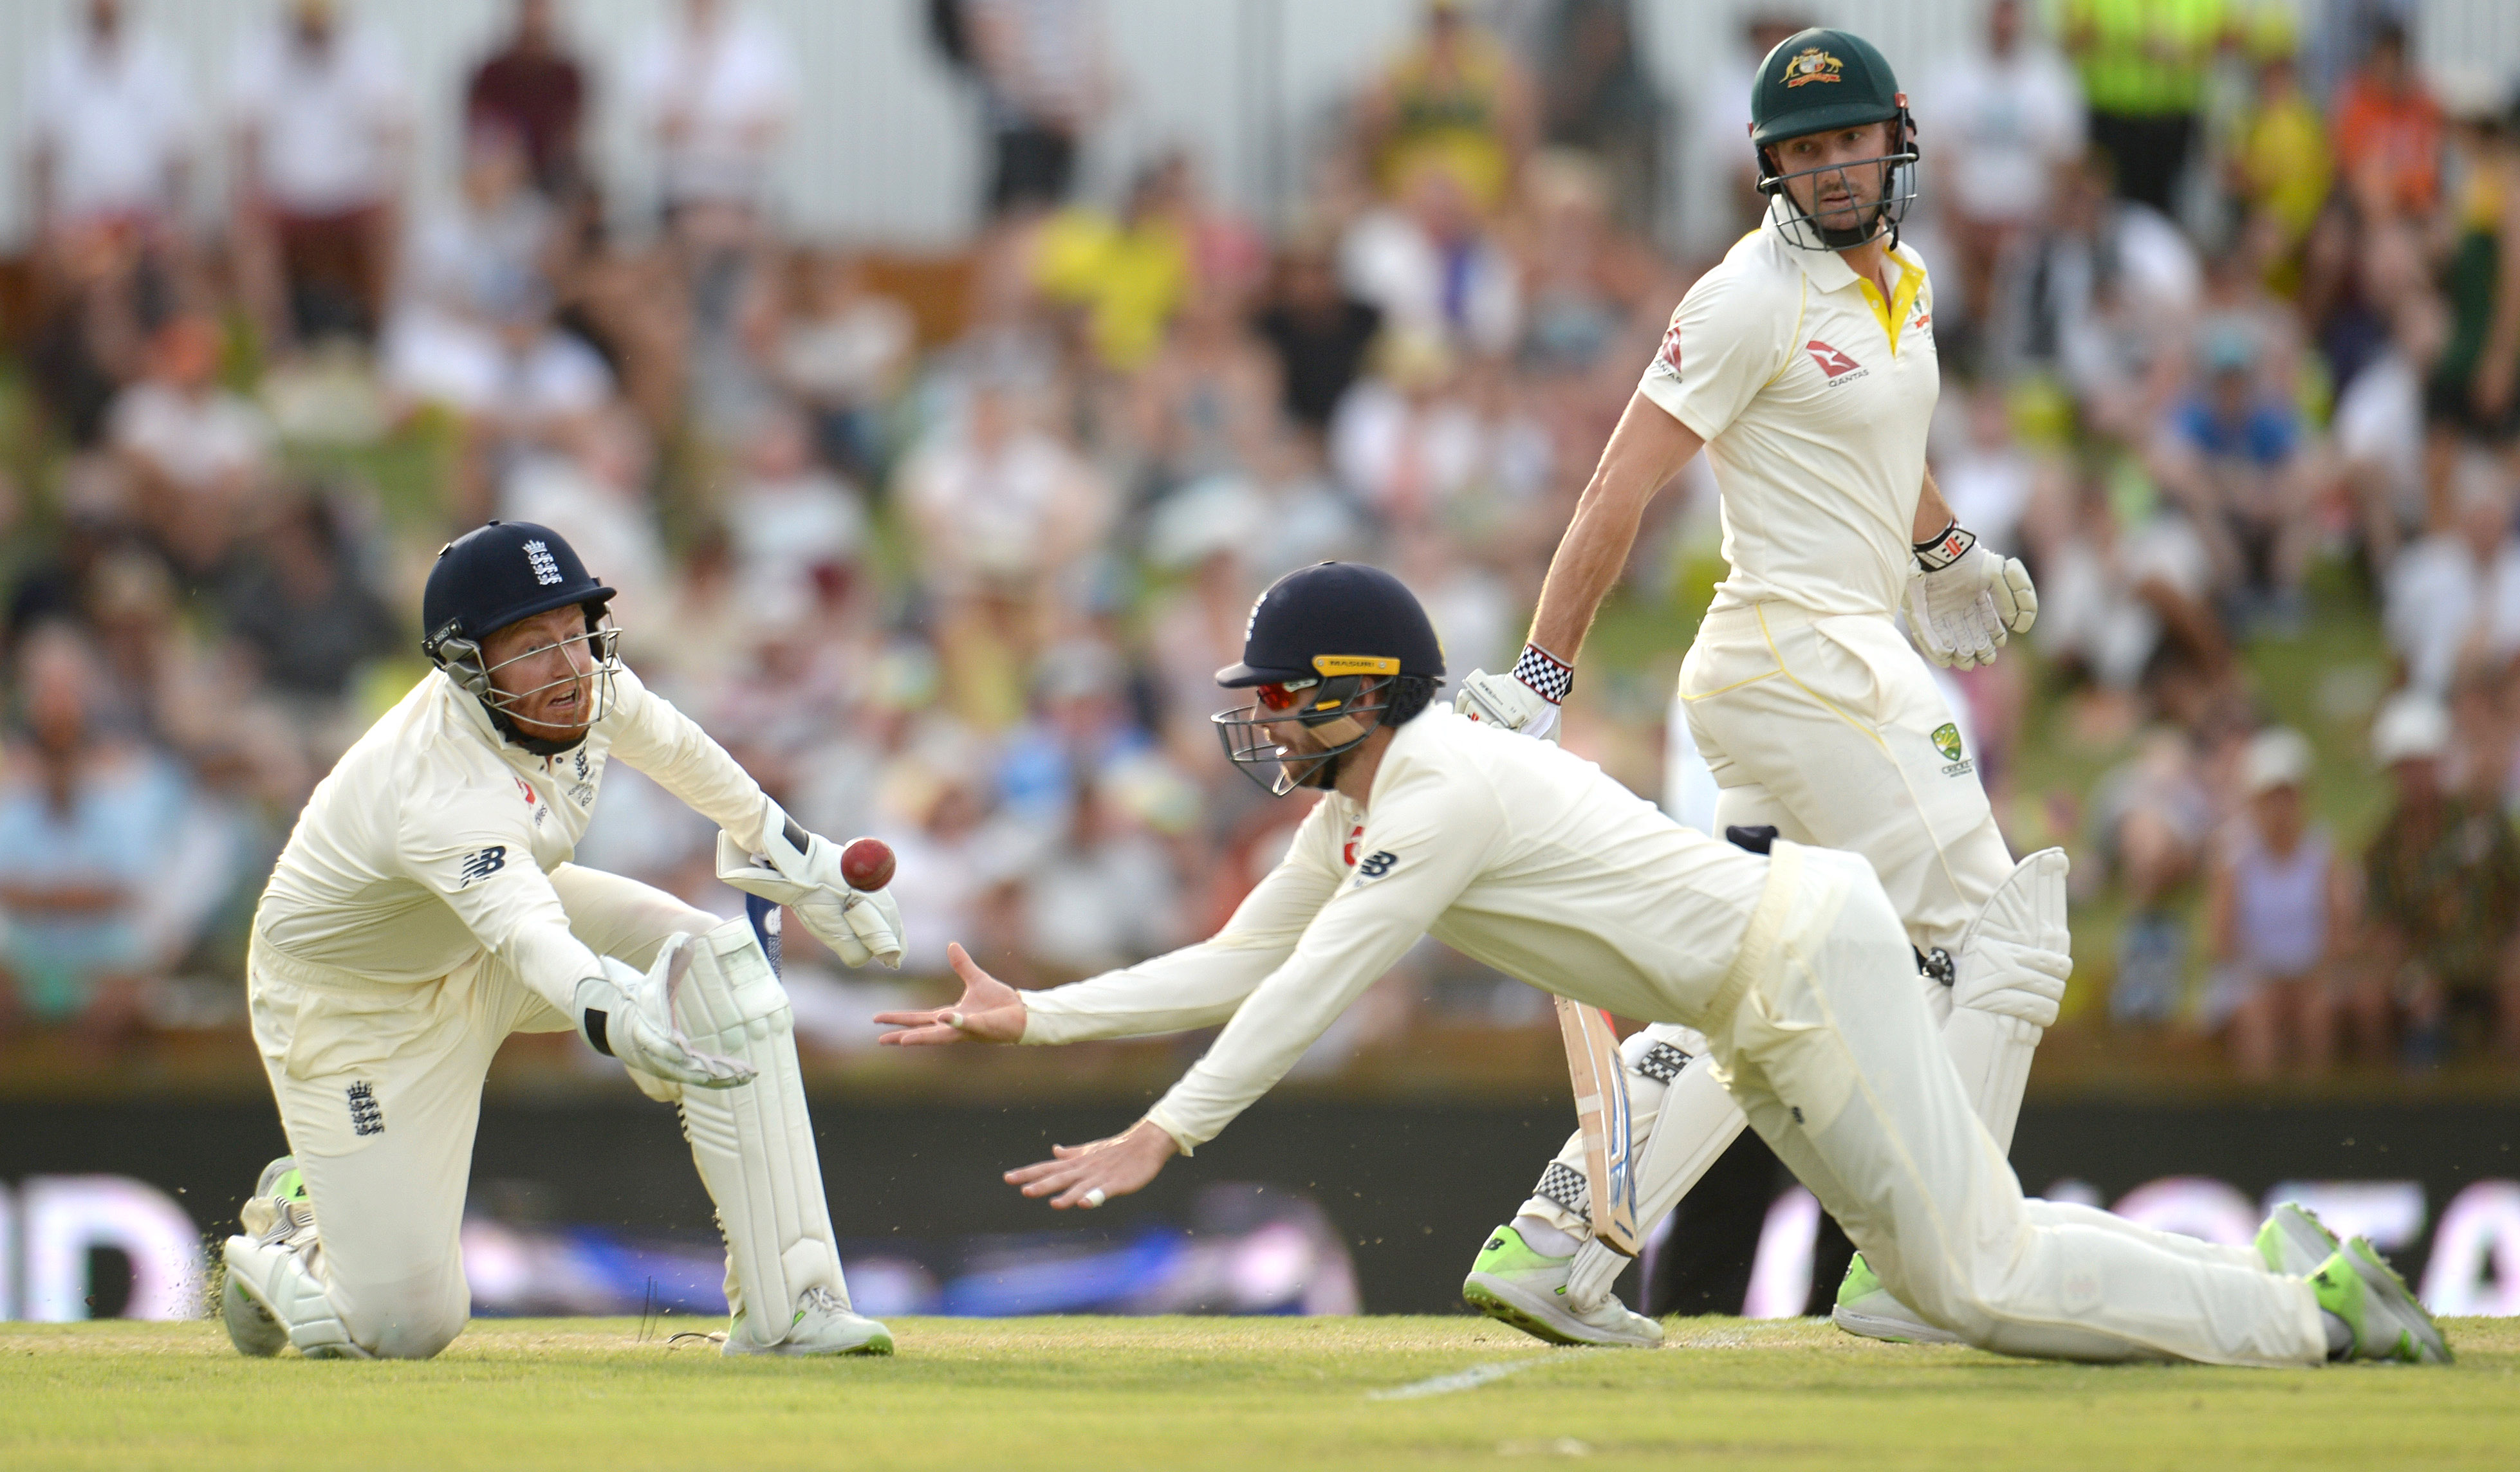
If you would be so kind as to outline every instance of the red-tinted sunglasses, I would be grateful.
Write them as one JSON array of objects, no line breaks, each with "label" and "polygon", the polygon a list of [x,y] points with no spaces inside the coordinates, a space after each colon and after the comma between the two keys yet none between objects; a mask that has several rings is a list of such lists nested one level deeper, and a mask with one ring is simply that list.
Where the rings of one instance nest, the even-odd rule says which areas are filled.
[{"label": "red-tinted sunglasses", "polygon": [[1255,687],[1255,694],[1259,704],[1272,711],[1284,711],[1293,708],[1297,702],[1300,691],[1314,688],[1320,684],[1319,679],[1267,684]]}]

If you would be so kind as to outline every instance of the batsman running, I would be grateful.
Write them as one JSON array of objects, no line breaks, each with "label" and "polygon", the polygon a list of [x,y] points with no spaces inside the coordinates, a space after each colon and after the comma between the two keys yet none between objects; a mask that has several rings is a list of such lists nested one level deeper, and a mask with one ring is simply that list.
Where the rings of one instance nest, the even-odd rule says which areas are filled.
[{"label": "batsman running", "polygon": [[508,1034],[575,1030],[680,1115],[728,1246],[726,1355],[891,1353],[886,1327],[852,1312],[828,1212],[784,991],[748,920],[717,918],[652,887],[567,862],[590,821],[608,764],[625,761],[719,825],[719,875],[742,890],[784,906],[846,963],[899,962],[902,926],[891,899],[846,885],[837,846],[804,830],[708,736],[621,665],[603,587],[559,533],[527,522],[489,523],[442,549],[425,586],[423,648],[436,667],[346,753],[308,800],[256,911],[247,973],[252,1025],[293,1154],[267,1167],[225,1248],[224,1320],[241,1352],[267,1357],[292,1344],[309,1358],[430,1358],[458,1335],[470,1313],[458,1238],[483,1079]]},{"label": "batsman running", "polygon": [[[1875,48],[1844,30],[1811,28],[1782,41],[1764,60],[1754,84],[1751,132],[1768,216],[1686,294],[1611,438],[1552,562],[1527,647],[1510,675],[1471,674],[1457,704],[1469,717],[1552,740],[1586,631],[1629,556],[1644,506],[1703,446],[1719,488],[1726,575],[1684,663],[1679,686],[1690,733],[1719,784],[1718,826],[1772,829],[1793,842],[1850,850],[1871,863],[1919,958],[1928,1004],[1966,1095],[2000,1151],[2007,1154],[2035,1046],[2055,1018],[2070,969],[2063,851],[2050,848],[2014,864],[1945,697],[1894,620],[1904,605],[1915,644],[1945,667],[1985,663],[2036,618],[2037,599],[2023,564],[1985,548],[1953,518],[1924,463],[1939,380],[1927,270],[1898,230],[1913,192],[1917,155],[1905,95]],[[1550,1164],[1514,1222],[1492,1232],[1463,1288],[1473,1305],[1553,1342],[1635,1345],[1659,1339],[1609,1293],[1627,1261],[1594,1233],[1580,1137]],[[1686,1030],[1658,1025],[1626,1040],[1638,1227],[1650,1230],[1736,1137],[1745,1121]],[[1835,1321],[1852,1332],[1900,1341],[1949,1338],[1884,1287],[1877,1263],[1859,1255],[1838,1291]]]},{"label": "batsman running", "polygon": [[1867,1254],[1885,1284],[1932,1324],[1974,1345],[2016,1355],[2096,1360],[2173,1359],[2224,1364],[2305,1365],[2347,1356],[2443,1361],[2449,1350],[2403,1283],[2362,1239],[2340,1245],[2296,1206],[2279,1208],[2255,1252],[2159,1233],[2090,1208],[2026,1200],[1938,1041],[1902,925],[1871,867],[1855,855],[1777,839],[1761,854],[1687,829],[1575,755],[1428,707],[1444,667],[1432,627],[1410,590],[1375,568],[1328,562],[1283,577],[1253,607],[1241,660],[1218,678],[1257,699],[1215,718],[1231,758],[1277,793],[1324,788],[1284,858],[1209,942],[1047,992],[1016,993],[951,949],[966,991],[952,1007],[879,1014],[893,1045],[1074,1042],[1224,1025],[1205,1056],[1128,1131],[1007,1174],[1026,1193],[1059,1208],[1092,1207],[1148,1185],[1172,1156],[1205,1143],[1271,1088],[1355,999],[1425,933],[1536,987],[1620,1014],[1702,1031],[1732,1100]]}]

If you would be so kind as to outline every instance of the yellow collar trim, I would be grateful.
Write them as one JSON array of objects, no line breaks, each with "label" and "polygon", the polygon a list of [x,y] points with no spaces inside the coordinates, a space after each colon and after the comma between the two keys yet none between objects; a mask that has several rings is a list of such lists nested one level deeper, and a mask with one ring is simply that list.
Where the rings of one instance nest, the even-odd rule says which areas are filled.
[{"label": "yellow collar trim", "polygon": [[1900,330],[1915,300],[1925,277],[1924,269],[1892,253],[1888,258],[1898,266],[1901,274],[1892,298],[1886,302],[1876,282],[1868,276],[1859,274],[1856,281],[1885,335],[1895,358],[1898,349]]}]

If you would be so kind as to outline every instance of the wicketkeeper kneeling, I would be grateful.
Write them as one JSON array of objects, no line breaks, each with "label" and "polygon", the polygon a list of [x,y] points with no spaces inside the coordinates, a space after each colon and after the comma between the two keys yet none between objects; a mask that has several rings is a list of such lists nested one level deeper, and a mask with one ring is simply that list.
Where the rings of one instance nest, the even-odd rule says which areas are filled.
[{"label": "wicketkeeper kneeling", "polygon": [[2249,1253],[2148,1230],[2095,1211],[2027,1199],[1970,1104],[1925,1007],[1905,931],[1869,867],[1856,855],[1779,842],[1761,855],[1687,830],[1576,756],[1428,705],[1443,660],[1425,613],[1399,581],[1372,567],[1327,562],[1282,578],[1253,607],[1241,663],[1219,673],[1221,685],[1254,691],[1257,703],[1216,718],[1234,761],[1275,775],[1273,789],[1328,788],[1282,861],[1213,940],[1072,985],[1019,995],[952,951],[968,990],[955,1007],[880,1014],[893,1044],[1073,1042],[1225,1024],[1209,1052],[1130,1130],[1007,1176],[1055,1207],[1092,1206],[1148,1184],[1170,1157],[1206,1142],[1280,1079],[1329,1023],[1424,933],[1540,988],[1636,1019],[1682,1023],[1703,1032],[1749,1122],[1840,1223],[1901,1302],[1977,1346],[2013,1354],[2095,1360],[2165,1359],[2254,1365],[2313,1364],[2340,1357],[2448,1359],[2432,1320],[2365,1243],[2335,1244],[2302,1276]]},{"label": "wicketkeeper kneeling", "polygon": [[470,1316],[458,1236],[485,1070],[509,1033],[573,1031],[621,1062],[650,1096],[676,1102],[728,1245],[729,1353],[890,1353],[886,1328],[850,1311],[801,1087],[787,999],[746,918],[723,921],[649,885],[569,864],[610,760],[627,762],[721,826],[719,873],[740,888],[787,906],[846,962],[899,961],[901,925],[891,899],[846,886],[835,846],[800,828],[712,738],[620,665],[602,587],[558,533],[528,523],[490,523],[442,550],[425,588],[423,647],[437,667],[344,755],[305,807],[256,911],[248,970],[252,1024],[293,1153],[268,1166],[225,1249],[224,1319],[240,1351],[268,1356],[291,1344],[314,1358],[428,1358],[454,1339]]}]

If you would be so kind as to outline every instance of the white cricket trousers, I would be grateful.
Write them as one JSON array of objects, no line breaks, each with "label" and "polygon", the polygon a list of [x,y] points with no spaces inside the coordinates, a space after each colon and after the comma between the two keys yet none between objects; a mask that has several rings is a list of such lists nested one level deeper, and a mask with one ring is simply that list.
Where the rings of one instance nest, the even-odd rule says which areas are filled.
[{"label": "white cricket trousers", "polygon": [[1679,687],[1691,734],[1719,785],[1716,833],[1731,825],[1773,825],[1790,842],[1854,851],[1869,861],[1917,948],[1958,950],[1960,935],[2014,868],[1974,765],[1931,672],[1886,615],[1817,616],[1791,603],[1770,602],[1710,611],[1684,661]]},{"label": "white cricket trousers", "polygon": [[[248,962],[252,1023],[288,1137],[315,1212],[321,1249],[310,1261],[354,1343],[380,1358],[428,1358],[451,1342],[468,1322],[470,1296],[461,1259],[460,1234],[482,1088],[490,1060],[511,1033],[570,1031],[576,1026],[487,951],[436,981],[411,986],[372,984],[277,954],[257,939]],[[648,884],[563,864],[550,874],[576,936],[593,950],[644,969],[671,934],[702,934],[722,921]]]},{"label": "white cricket trousers", "polygon": [[2098,1361],[2169,1359],[2233,1365],[2306,1365],[2323,1362],[2327,1345],[2314,1295],[2304,1280],[2273,1274],[2251,1253],[2153,1231],[2095,1212],[2025,1199],[2009,1167],[1970,1106],[1919,992],[1896,910],[1860,857],[1778,843],[1776,872],[1746,934],[1742,956],[1703,1027],[1728,1086],[1753,1127],[1845,1229],[1889,1290],[1916,1313],[1982,1348],[2008,1354]]}]

